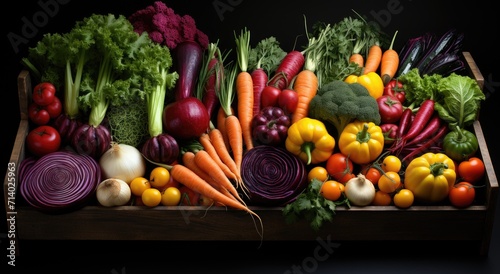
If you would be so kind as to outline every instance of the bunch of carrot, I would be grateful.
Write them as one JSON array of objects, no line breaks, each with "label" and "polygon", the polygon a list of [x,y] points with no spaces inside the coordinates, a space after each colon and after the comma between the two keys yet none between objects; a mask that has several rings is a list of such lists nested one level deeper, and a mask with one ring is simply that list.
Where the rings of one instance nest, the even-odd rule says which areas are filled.
[{"label": "bunch of carrot", "polygon": [[398,52],[393,49],[395,39],[398,32],[397,30],[394,34],[389,48],[383,51],[381,46],[377,42],[369,47],[366,59],[364,57],[360,52],[363,45],[363,43],[361,42],[355,44],[351,57],[349,58],[349,62],[353,62],[357,64],[363,69],[361,74],[366,74],[370,72],[375,72],[379,71],[379,73],[385,86],[394,77],[398,69],[399,63],[399,56]]}]

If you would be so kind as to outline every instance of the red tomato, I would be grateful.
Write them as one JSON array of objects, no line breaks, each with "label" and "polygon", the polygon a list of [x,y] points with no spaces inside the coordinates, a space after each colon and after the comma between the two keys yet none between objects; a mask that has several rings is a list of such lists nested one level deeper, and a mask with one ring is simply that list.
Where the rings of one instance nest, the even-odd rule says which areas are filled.
[{"label": "red tomato", "polygon": [[397,124],[389,123],[383,123],[385,124],[381,124],[380,127],[383,133],[384,137],[384,143],[385,145],[389,145],[393,143],[395,140],[398,128],[398,126]]},{"label": "red tomato", "polygon": [[268,106],[278,106],[278,100],[280,93],[281,95],[281,91],[279,88],[272,86],[266,86],[263,90],[261,94],[261,107],[264,108]]},{"label": "red tomato", "polygon": [[467,182],[463,181],[456,184],[451,188],[448,196],[451,203],[454,206],[462,208],[470,206],[473,202],[475,197],[475,190],[473,185],[469,182]]},{"label": "red tomato", "polygon": [[53,102],[43,107],[49,114],[51,119],[54,119],[59,116],[62,112],[62,104],[59,98],[55,96]]},{"label": "red tomato", "polygon": [[484,163],[480,158],[476,157],[472,157],[467,160],[460,162],[458,166],[458,173],[459,177],[463,180],[474,184],[481,180],[483,177],[485,172],[485,168]]},{"label": "red tomato", "polygon": [[405,92],[402,83],[396,79],[392,79],[384,88],[383,95],[390,95],[395,97],[402,103],[406,102],[405,101]]},{"label": "red tomato", "polygon": [[403,106],[399,100],[395,97],[390,95],[383,95],[376,99],[379,108],[379,112],[381,117],[381,123],[395,123],[399,121],[403,113]]},{"label": "red tomato", "polygon": [[343,184],[347,183],[347,181],[357,176],[353,172],[354,167],[352,161],[342,153],[338,152],[331,155],[326,162],[326,168],[329,174],[333,178],[337,181]]},{"label": "red tomato", "polygon": [[41,82],[34,87],[32,96],[32,100],[37,104],[41,106],[45,106],[53,102],[54,99],[56,94],[56,89],[54,85],[52,83],[48,82]]},{"label": "red tomato", "polygon": [[33,102],[34,103],[31,103],[28,109],[28,114],[29,118],[34,124],[39,125],[43,125],[47,124],[50,120],[50,118],[51,118],[49,113],[44,107],[37,104]]},{"label": "red tomato", "polygon": [[364,168],[361,173],[366,176],[365,177],[365,178],[372,182],[375,185],[377,185],[380,178],[382,174],[377,168],[373,167],[366,167],[368,168]]},{"label": "red tomato", "polygon": [[46,125],[42,125],[34,129],[29,132],[26,138],[26,144],[29,151],[35,155],[40,157],[46,154],[57,151],[59,149],[61,142],[60,134],[58,132],[54,127]]},{"label": "red tomato", "polygon": [[282,90],[278,98],[278,106],[283,109],[286,114],[290,114],[295,112],[296,109],[298,104],[298,96],[297,92],[291,89],[285,89],[283,90]]}]

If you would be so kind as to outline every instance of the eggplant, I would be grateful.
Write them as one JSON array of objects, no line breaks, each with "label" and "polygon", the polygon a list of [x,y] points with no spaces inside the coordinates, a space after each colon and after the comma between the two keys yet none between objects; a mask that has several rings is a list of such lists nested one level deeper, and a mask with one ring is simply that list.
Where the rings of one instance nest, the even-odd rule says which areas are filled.
[{"label": "eggplant", "polygon": [[425,55],[421,58],[415,66],[417,68],[421,71],[439,54],[443,52],[447,52],[450,48],[454,47],[455,42],[455,38],[460,35],[457,30],[452,28],[446,32],[435,42],[434,42],[432,47],[427,50]]},{"label": "eggplant", "polygon": [[424,53],[425,48],[424,39],[423,37],[416,37],[418,38],[413,38],[408,41],[399,54],[400,58],[400,62],[396,76],[400,76],[408,72]]},{"label": "eggplant", "polygon": [[458,54],[440,54],[434,58],[427,66],[420,71],[421,75],[425,75],[426,74],[430,75],[435,74],[439,74],[443,76],[448,76],[453,72],[457,72],[461,71],[465,69],[465,65]]},{"label": "eggplant", "polygon": [[175,90],[174,92],[176,101],[189,97],[193,97],[195,88],[197,84],[199,74],[203,58],[203,48],[197,43],[193,41],[184,41],[177,45],[174,51],[174,59],[179,77],[176,83]]}]

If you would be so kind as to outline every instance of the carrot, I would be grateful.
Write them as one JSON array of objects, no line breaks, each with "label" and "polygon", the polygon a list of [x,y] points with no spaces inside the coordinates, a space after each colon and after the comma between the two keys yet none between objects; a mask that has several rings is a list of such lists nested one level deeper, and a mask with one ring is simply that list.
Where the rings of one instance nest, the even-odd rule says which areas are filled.
[{"label": "carrot", "polygon": [[363,74],[366,74],[370,72],[376,72],[379,68],[382,56],[382,50],[379,44],[377,43],[370,46],[365,63],[364,69],[363,70]]},{"label": "carrot", "polygon": [[242,182],[241,175],[236,164],[229,151],[227,146],[226,146],[224,138],[221,131],[217,128],[213,128],[208,134],[213,145],[223,163],[235,174],[237,178],[236,182]]},{"label": "carrot", "polygon": [[315,73],[311,70],[305,69],[299,73],[294,81],[293,88],[297,93],[298,97],[298,101],[297,106],[295,110],[292,114],[292,123],[293,123],[303,118],[308,116],[309,110],[309,104],[313,97],[317,94],[318,84],[318,79]]},{"label": "carrot", "polygon": [[[217,121],[217,127],[216,127],[221,133],[223,137],[226,147],[229,147],[228,137],[227,136],[227,132],[225,129],[225,121],[226,115],[223,107],[219,107],[219,108],[216,119]],[[232,113],[232,108],[231,111]]]},{"label": "carrot", "polygon": [[398,52],[393,49],[393,45],[398,31],[396,31],[392,39],[389,49],[385,50],[381,58],[380,67],[380,74],[382,78],[384,85],[384,86],[388,84],[390,80],[394,77],[397,71],[399,64],[399,57]]},{"label": "carrot", "polygon": [[186,151],[182,156],[182,160],[184,165],[191,170],[196,173],[199,177],[203,179],[213,187],[225,195],[232,198],[233,199],[237,199],[225,188],[224,188],[212,177],[196,164],[195,159],[195,153],[191,151]]},{"label": "carrot", "polygon": [[238,177],[231,170],[221,159],[210,138],[209,134],[205,133],[198,138],[203,148],[217,164],[229,179],[238,180]]},{"label": "carrot", "polygon": [[176,164],[169,169],[173,179],[195,191],[213,200],[224,205],[235,209],[242,210],[256,217],[259,221],[261,230],[258,232],[262,240],[263,236],[263,225],[260,216],[245,205],[233,199],[232,199],[218,191],[194,172],[185,166],[180,164]]},{"label": "carrot", "polygon": [[352,62],[358,64],[359,67],[363,68],[364,66],[364,58],[362,54],[361,55],[361,50],[362,50],[366,43],[366,40],[360,39],[358,39],[355,44],[353,48],[353,50],[349,60],[350,64]]},{"label": "carrot", "polygon": [[[234,92],[233,88],[234,84],[234,80],[236,77],[237,70],[231,65],[227,65],[228,73],[226,73],[227,79],[225,79],[222,89],[220,90],[221,94],[219,97],[221,102],[221,106],[224,110],[225,118],[224,123],[225,131],[228,137],[229,149],[232,153],[232,156],[237,166],[237,174],[240,175],[241,173],[241,164],[243,157],[243,138],[241,125],[239,119],[234,115],[231,107],[232,101],[234,97]],[[242,188],[246,188],[241,180],[239,183]]]},{"label": "carrot", "polygon": [[201,150],[195,153],[195,163],[203,170],[218,182],[222,187],[227,189],[230,193],[240,201],[244,203],[243,199],[242,199],[234,186],[229,179],[220,168],[218,165],[210,156],[205,150]]},{"label": "carrot", "polygon": [[305,58],[303,52],[298,51],[294,50],[287,53],[280,63],[279,67],[275,71],[273,76],[270,80],[268,84],[270,86],[274,86],[281,90],[285,88],[290,84],[292,80],[302,69],[305,63]]},{"label": "carrot", "polygon": [[236,36],[237,58],[240,71],[237,76],[236,81],[237,107],[237,114],[242,130],[242,136],[246,150],[249,150],[253,148],[253,140],[251,122],[253,115],[254,98],[253,87],[253,80],[251,74],[247,71],[250,46],[250,32],[245,29],[238,38]]}]

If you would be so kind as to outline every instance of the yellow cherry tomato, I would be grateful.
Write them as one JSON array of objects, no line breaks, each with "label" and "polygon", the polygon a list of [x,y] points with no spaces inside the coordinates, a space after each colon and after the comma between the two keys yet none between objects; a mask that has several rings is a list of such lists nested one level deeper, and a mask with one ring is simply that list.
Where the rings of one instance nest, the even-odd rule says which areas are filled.
[{"label": "yellow cherry tomato", "polygon": [[168,187],[168,188],[164,190],[161,196],[161,204],[165,206],[177,206],[179,203],[181,199],[181,193],[179,189],[175,187]]},{"label": "yellow cherry tomato", "polygon": [[393,171],[390,171],[386,172],[379,178],[378,183],[378,188],[382,191],[387,193],[391,193],[395,191],[400,188],[401,184],[401,179],[398,173]]},{"label": "yellow cherry tomato", "polygon": [[402,164],[400,159],[397,156],[393,155],[389,155],[384,158],[382,163],[381,166],[383,171],[388,172],[388,171],[399,172]]},{"label": "yellow cherry tomato", "polygon": [[375,196],[372,202],[372,205],[379,206],[387,206],[391,204],[392,200],[391,195],[383,191],[379,190],[377,190],[375,194]]},{"label": "yellow cherry tomato", "polygon": [[164,187],[170,180],[170,172],[164,167],[158,166],[153,169],[150,174],[150,178],[149,180],[151,184],[151,186],[158,189]]},{"label": "yellow cherry tomato", "polygon": [[131,193],[136,196],[141,196],[144,191],[145,190],[151,188],[151,185],[148,179],[144,177],[135,177],[130,183]]},{"label": "yellow cherry tomato", "polygon": [[322,185],[320,190],[320,194],[326,199],[328,200],[335,201],[339,199],[341,197],[342,193],[341,187],[341,183],[338,182],[333,180],[326,180]]},{"label": "yellow cherry tomato", "polygon": [[315,178],[319,180],[320,181],[325,182],[328,178],[329,175],[327,170],[325,167],[321,166],[315,166],[317,167],[313,167],[308,173],[308,181],[310,182]]},{"label": "yellow cherry tomato", "polygon": [[153,207],[158,206],[161,202],[162,198],[162,194],[161,193],[158,189],[154,188],[150,188],[145,190],[144,191],[141,196],[141,197],[143,204],[149,207]]},{"label": "yellow cherry tomato", "polygon": [[395,205],[400,208],[408,208],[412,206],[414,201],[414,195],[412,191],[408,189],[402,189],[394,195],[393,200]]}]

